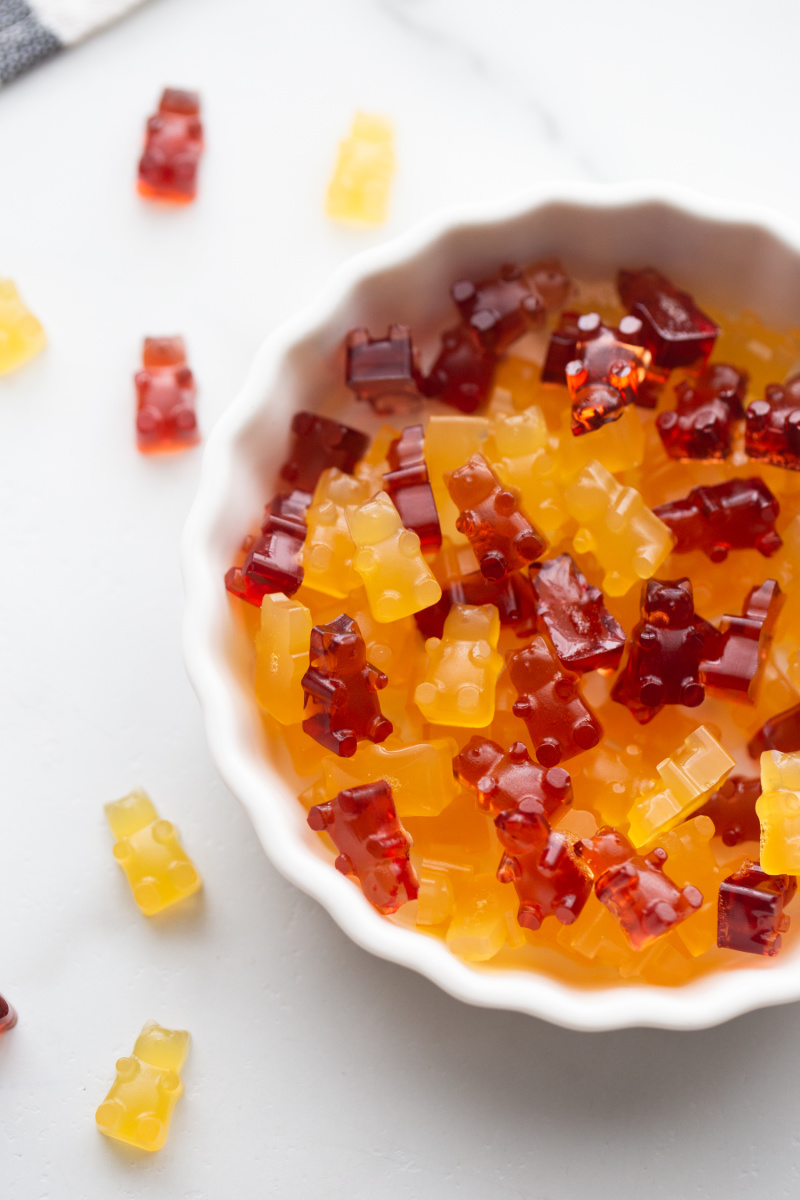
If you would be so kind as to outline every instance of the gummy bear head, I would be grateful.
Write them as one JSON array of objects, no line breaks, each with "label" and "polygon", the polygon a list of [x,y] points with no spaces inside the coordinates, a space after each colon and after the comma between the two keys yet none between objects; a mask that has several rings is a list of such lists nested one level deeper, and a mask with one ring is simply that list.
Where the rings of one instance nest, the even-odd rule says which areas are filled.
[{"label": "gummy bear head", "polygon": [[512,852],[525,853],[542,847],[548,839],[550,828],[543,814],[541,802],[532,797],[522,800],[517,807],[500,813],[495,821],[498,838],[505,849]]},{"label": "gummy bear head", "polygon": [[642,618],[659,627],[671,629],[680,629],[689,627],[693,622],[695,617],[692,585],[688,577],[675,580],[650,580],[644,585],[642,603]]},{"label": "gummy bear head", "polygon": [[628,861],[635,855],[635,849],[628,839],[616,829],[605,825],[591,838],[578,841],[574,848],[578,857],[584,861],[595,878],[612,867]]},{"label": "gummy bear head", "polygon": [[486,459],[480,454],[474,454],[467,463],[445,476],[445,481],[451,498],[460,511],[468,510],[486,500],[500,485]]},{"label": "gummy bear head", "polygon": [[189,1035],[185,1030],[171,1030],[160,1026],[154,1021],[147,1021],[134,1045],[134,1056],[159,1069],[179,1072],[188,1053]]},{"label": "gummy bear head", "polygon": [[445,619],[443,635],[443,642],[465,641],[470,642],[488,642],[495,648],[499,635],[499,616],[497,608],[492,604],[482,606],[462,605],[453,605]]},{"label": "gummy bear head", "polygon": [[480,735],[474,735],[459,754],[453,760],[454,775],[467,787],[476,788],[481,780],[485,778],[493,769],[503,756],[503,751],[498,744]]},{"label": "gummy bear head", "polygon": [[561,677],[575,679],[573,673],[566,673],[554,659],[543,638],[536,635],[529,645],[508,655],[507,660],[511,680],[520,694],[532,692]]},{"label": "gummy bear head", "polygon": [[351,535],[356,545],[361,547],[375,545],[391,537],[402,528],[402,520],[390,497],[385,492],[381,492],[346,514]]},{"label": "gummy bear head", "polygon": [[344,614],[334,621],[326,625],[315,626],[312,630],[310,652],[310,658],[313,665],[329,674],[342,675],[357,675],[366,667],[366,647],[356,622],[351,618]]}]

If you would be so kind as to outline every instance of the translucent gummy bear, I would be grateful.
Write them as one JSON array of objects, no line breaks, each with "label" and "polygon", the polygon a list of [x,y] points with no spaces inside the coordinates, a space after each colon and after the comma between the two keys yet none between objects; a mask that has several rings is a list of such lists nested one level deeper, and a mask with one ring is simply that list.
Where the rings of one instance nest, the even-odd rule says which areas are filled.
[{"label": "translucent gummy bear", "polygon": [[331,799],[340,791],[380,780],[386,780],[391,788],[397,813],[401,818],[438,815],[460,792],[453,775],[452,763],[458,744],[451,738],[440,738],[411,745],[394,745],[361,743],[353,757],[345,759],[332,755],[324,757],[322,764],[325,800]]},{"label": "translucent gummy bear", "polygon": [[460,511],[455,528],[467,537],[478,559],[481,571],[486,578],[495,581],[501,580],[510,572],[521,569],[544,553],[547,543],[520,505],[518,492],[502,486],[483,454],[475,454],[463,465],[444,477],[452,500]]},{"label": "translucent gummy bear", "polygon": [[756,802],[756,812],[760,821],[761,843],[760,865],[768,875],[800,875],[800,752],[784,753],[772,750],[761,754],[761,779],[762,793]]},{"label": "translucent gummy bear", "polygon": [[201,878],[183,849],[176,828],[168,821],[161,819],[147,794],[142,789],[136,789],[126,797],[105,805],[106,818],[117,841],[113,848],[114,855],[127,876],[136,903],[145,915],[152,915],[198,891],[202,885]]},{"label": "translucent gummy bear", "polygon": [[537,406],[532,406],[521,412],[496,411],[491,417],[490,438],[485,447],[485,454],[504,486],[518,489],[523,509],[535,516],[535,523],[549,539],[557,538],[570,520],[564,503],[563,486],[558,474],[559,457],[558,450],[549,434],[542,410]]},{"label": "translucent gummy bear", "polygon": [[138,190],[143,197],[177,203],[188,203],[194,199],[197,188],[197,170],[203,147],[203,131],[200,119],[200,102],[198,93],[168,88],[162,94],[157,113],[148,119],[144,152],[139,163]]},{"label": "translucent gummy bear", "polygon": [[185,345],[182,337],[148,338],[144,341],[142,370],[135,375],[137,398],[136,428],[138,449],[143,452],[186,449],[198,443],[199,435],[195,410],[196,388],[193,374],[187,363]]},{"label": "translucent gummy bear", "polygon": [[468,538],[455,527],[460,512],[451,499],[444,478],[445,474],[454,470],[464,463],[475,453],[480,451],[489,433],[489,423],[486,417],[459,416],[443,417],[433,415],[429,420],[425,433],[424,452],[441,528],[441,534],[455,544],[465,544]]},{"label": "translucent gummy bear", "polygon": [[703,725],[691,732],[673,754],[661,761],[656,768],[661,782],[654,781],[633,804],[629,814],[629,837],[637,849],[648,844],[691,816],[726,778],[735,765],[735,761]]},{"label": "translucent gummy bear", "polygon": [[711,844],[714,833],[714,823],[708,816],[696,815],[678,826],[659,839],[659,845],[667,852],[670,877],[680,889],[688,884],[698,888],[703,897],[703,903],[688,919],[677,927],[676,934],[693,958],[705,953],[717,943],[718,897],[721,874]]},{"label": "translucent gummy bear", "polygon": [[335,597],[344,598],[361,586],[361,580],[353,565],[356,548],[351,536],[347,520],[347,512],[369,499],[369,484],[334,468],[322,472],[314,493],[313,503],[307,511],[306,519],[308,530],[303,547],[302,558],[305,585],[315,590]]},{"label": "translucent gummy bear", "polygon": [[377,115],[360,112],[355,115],[350,135],[340,143],[334,174],[328,189],[326,205],[327,215],[336,220],[361,224],[380,225],[386,220],[391,182],[395,168],[393,127],[390,121]]},{"label": "translucent gummy bear", "polygon": [[463,877],[454,876],[452,881],[454,894],[453,913],[446,935],[446,944],[456,956],[468,962],[483,962],[493,958],[505,945],[520,946],[524,940],[516,918],[518,902],[515,890],[507,884],[500,882],[493,874],[480,874]]},{"label": "translucent gummy bear", "polygon": [[441,588],[422,555],[419,535],[403,527],[399,513],[386,493],[382,492],[355,508],[346,510],[348,526],[357,550],[353,566],[363,581],[372,614],[380,622],[391,622],[410,615],[434,604],[441,598]]},{"label": "translucent gummy bear", "polygon": [[105,1099],[96,1112],[96,1121],[101,1133],[147,1151],[158,1151],[165,1144],[174,1108],[184,1091],[180,1073],[188,1052],[190,1036],[187,1031],[167,1029],[150,1020],[145,1025],[135,1043],[132,1055],[118,1060],[116,1064],[116,1077]]},{"label": "translucent gummy bear", "polygon": [[500,627],[497,609],[492,605],[478,606],[454,605],[445,621],[443,639],[430,638],[426,643],[428,662],[424,681],[416,688],[415,701],[423,714],[431,723],[483,729],[494,719],[496,682],[503,668],[503,660],[497,649]]},{"label": "translucent gummy bear", "polygon": [[392,722],[383,716],[377,694],[388,682],[387,676],[367,661],[365,644],[356,622],[345,613],[335,620],[312,628],[310,647],[310,665],[301,682],[307,700],[302,729],[325,748],[343,757],[351,757],[355,752],[359,740],[368,739],[376,743],[384,741],[392,732]]},{"label": "translucent gummy bear", "polygon": [[256,662],[255,679],[255,696],[260,707],[283,725],[291,725],[301,722],[304,712],[304,695],[301,681],[309,665],[309,651],[312,620],[310,611],[302,603],[288,598],[282,592],[265,595],[261,607],[261,625],[255,637]]},{"label": "translucent gummy bear", "polygon": [[46,343],[46,336],[40,323],[24,304],[14,283],[8,279],[0,279],[0,375],[8,373],[21,366],[43,349]]}]

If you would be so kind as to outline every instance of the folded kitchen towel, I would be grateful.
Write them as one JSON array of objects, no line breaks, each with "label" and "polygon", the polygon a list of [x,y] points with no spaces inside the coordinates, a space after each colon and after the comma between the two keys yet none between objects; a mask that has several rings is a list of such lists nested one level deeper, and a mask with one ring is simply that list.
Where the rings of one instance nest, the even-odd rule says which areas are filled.
[{"label": "folded kitchen towel", "polygon": [[0,86],[9,82],[28,69],[64,48],[82,40],[101,27],[110,23],[138,5],[143,0],[0,0]]}]

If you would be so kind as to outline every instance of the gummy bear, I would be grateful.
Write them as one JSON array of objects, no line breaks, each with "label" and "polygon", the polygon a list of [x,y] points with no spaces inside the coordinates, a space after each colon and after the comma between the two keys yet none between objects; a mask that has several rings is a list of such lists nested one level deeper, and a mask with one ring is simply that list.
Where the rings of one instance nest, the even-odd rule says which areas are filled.
[{"label": "gummy bear", "polygon": [[424,457],[424,433],[422,425],[406,426],[401,436],[392,442],[388,451],[388,462],[391,470],[383,476],[384,488],[400,514],[404,526],[418,535],[423,555],[429,556],[437,554],[441,547],[442,539],[438,515]]},{"label": "gummy bear", "polygon": [[762,479],[752,476],[748,479],[733,478],[716,485],[694,487],[686,497],[659,505],[653,509],[654,514],[670,529],[677,539],[674,552],[679,554],[701,549],[713,562],[724,562],[731,549],[754,548],[768,558],[780,549],[782,541],[774,526],[780,510],[779,503]]},{"label": "gummy bear", "polygon": [[453,738],[440,738],[409,745],[377,745],[361,743],[353,757],[345,760],[333,755],[325,757],[322,762],[325,797],[332,798],[341,790],[380,780],[387,780],[392,790],[395,806],[401,818],[437,816],[455,797],[459,790],[453,775],[452,762],[457,746]]},{"label": "gummy bear", "polygon": [[673,543],[673,534],[646,506],[636,489],[622,486],[599,462],[593,461],[586,466],[564,493],[567,509],[580,526],[573,538],[573,546],[578,553],[593,552],[604,571],[603,589],[610,597],[622,596],[638,581],[651,578],[668,557]]},{"label": "gummy bear", "polygon": [[533,579],[537,597],[537,616],[543,621],[561,664],[580,673],[595,670],[614,670],[619,664],[626,643],[625,632],[606,607],[601,589],[589,585],[569,554],[563,554],[541,564]]},{"label": "gummy bear", "polygon": [[105,805],[105,812],[112,831],[117,840],[112,851],[127,877],[136,903],[145,915],[152,915],[198,891],[203,883],[193,864],[184,851],[175,828],[170,822],[160,819],[150,799],[142,789],[136,789],[125,798]]},{"label": "gummy bear", "polygon": [[[536,631],[536,604],[532,584],[522,572],[513,572],[500,581],[487,580],[479,570],[471,571],[467,574],[448,578],[445,569],[439,577],[443,588],[442,597],[437,604],[415,614],[415,620],[424,637],[442,637],[446,616],[453,605],[465,605],[480,606],[491,604],[497,608],[501,626],[513,628],[518,637],[527,637]],[[444,564],[438,562],[437,570]]]},{"label": "gummy bear", "polygon": [[416,352],[408,326],[391,324],[384,338],[373,338],[365,328],[354,329],[347,336],[346,369],[346,383],[360,401],[368,401],[378,414],[404,413],[418,406],[421,396],[422,377],[416,362]]},{"label": "gummy bear", "polygon": [[710,364],[697,378],[682,380],[675,389],[677,401],[675,410],[660,412],[656,418],[656,425],[665,449],[670,457],[681,460],[723,460],[730,454],[733,422],[744,418],[744,401],[748,379],[748,373],[726,363]]},{"label": "gummy bear", "polygon": [[456,525],[459,513],[449,494],[444,478],[447,473],[459,467],[482,447],[488,435],[489,425],[487,418],[471,416],[451,416],[441,417],[434,415],[428,421],[425,433],[425,457],[439,518],[442,535],[455,544],[467,544],[467,538],[457,530]]},{"label": "gummy bear", "polygon": [[433,637],[426,642],[428,661],[425,678],[416,688],[415,701],[425,718],[432,723],[465,727],[482,728],[490,724],[494,717],[496,683],[503,667],[503,660],[497,651],[500,626],[497,610],[491,605],[479,606],[455,605],[446,618],[442,640]]},{"label": "gummy bear", "polygon": [[478,559],[481,571],[487,579],[498,580],[533,561],[544,553],[547,543],[519,506],[517,492],[504,489],[483,455],[475,454],[462,466],[444,477],[452,500],[460,512],[456,525],[457,530],[467,537]]},{"label": "gummy bear", "polygon": [[719,626],[719,642],[713,658],[704,657],[700,670],[700,681],[713,694],[754,701],[760,683],[775,625],[784,600],[780,587],[775,580],[767,580],[762,584],[751,589],[744,602],[741,615],[724,615]]},{"label": "gummy bear", "polygon": [[261,607],[261,626],[255,637],[256,664],[255,673],[255,696],[260,707],[283,725],[297,724],[303,719],[304,697],[301,681],[309,665],[309,648],[312,620],[310,609],[280,593],[264,595]]},{"label": "gummy bear", "polygon": [[767,750],[775,750],[786,753],[800,752],[800,702],[798,704],[770,718],[748,743],[748,752],[752,758],[757,759]]},{"label": "gummy bear", "polygon": [[277,496],[268,504],[260,535],[253,540],[241,568],[232,568],[226,573],[225,584],[228,591],[260,609],[264,595],[281,592],[290,597],[297,591],[303,581],[302,553],[307,531],[305,517],[311,498],[306,492],[294,491],[288,496]]},{"label": "gummy bear", "polygon": [[558,819],[572,801],[572,786],[569,774],[561,767],[544,768],[533,763],[524,742],[514,742],[506,753],[496,742],[476,734],[453,759],[453,770],[463,786],[477,792],[477,801],[480,808],[495,815],[515,809],[525,800],[528,812],[537,812],[549,820]]},{"label": "gummy bear", "polygon": [[386,687],[388,680],[386,675],[367,662],[365,644],[355,620],[344,614],[334,621],[314,627],[311,632],[310,665],[301,681],[305,693],[306,716],[302,723],[304,731],[321,745],[342,757],[350,757],[355,753],[359,739],[383,742],[392,731],[392,723],[382,715],[376,691]]},{"label": "gummy bear", "polygon": [[443,333],[441,337],[441,348],[423,384],[424,394],[468,414],[476,411],[487,397],[492,382],[496,361],[495,355],[483,349],[466,327],[460,325]]},{"label": "gummy bear", "polygon": [[380,622],[392,622],[435,604],[441,597],[441,588],[421,554],[419,535],[403,527],[399,513],[386,493],[382,492],[353,509],[346,510],[348,526],[357,550],[352,564],[364,583],[372,615]]},{"label": "gummy bear", "polygon": [[196,196],[198,164],[203,147],[203,131],[200,119],[200,102],[198,93],[168,88],[162,94],[157,113],[147,120],[145,146],[138,168],[138,191],[143,197],[169,201],[173,203],[189,203]]},{"label": "gummy bear", "polygon": [[369,439],[366,434],[333,420],[304,410],[295,414],[291,423],[292,443],[289,456],[281,468],[280,475],[292,488],[313,494],[322,473],[326,469],[335,468],[347,474],[352,474],[356,464],[368,450]]},{"label": "gummy bear", "polygon": [[735,872],[720,884],[717,946],[743,952],[773,957],[780,952],[783,934],[789,929],[790,919],[784,910],[797,891],[797,879],[786,875],[769,876],[755,861],[746,860]]},{"label": "gummy bear", "polygon": [[369,498],[370,490],[366,483],[335,468],[324,470],[315,489],[313,501],[306,514],[308,531],[302,549],[303,581],[307,586],[319,592],[343,599],[361,586],[361,579],[353,565],[356,549],[348,527],[347,513]]},{"label": "gummy bear", "polygon": [[[559,477],[559,469],[562,465],[562,455],[549,434],[542,409],[534,405],[521,412],[495,410],[492,417],[490,438],[485,447],[485,456],[505,487],[519,492],[521,505],[528,513],[535,513],[537,526],[548,537],[558,537],[570,519],[564,504],[562,481]],[[491,405],[500,392],[496,387]]]},{"label": "gummy bear", "polygon": [[15,1026],[18,1020],[18,1016],[14,1008],[0,995],[0,1033],[6,1032]]},{"label": "gummy bear", "polygon": [[196,444],[199,440],[195,407],[196,387],[192,371],[187,365],[184,341],[181,337],[149,338],[144,340],[143,357],[143,369],[136,374],[137,409],[136,424],[138,449],[143,452],[184,449]]},{"label": "gummy bear", "polygon": [[314,830],[328,833],[338,852],[334,865],[343,875],[355,875],[370,903],[382,913],[393,913],[407,901],[416,899],[418,888],[417,876],[408,858],[412,840],[398,819],[390,786],[385,780],[343,790],[333,800],[313,807],[308,814],[308,824]]},{"label": "gummy bear", "polygon": [[541,372],[541,382],[547,384],[566,385],[566,369],[568,364],[576,358],[577,345],[580,334],[579,321],[582,315],[572,311],[565,311],[560,314],[558,324],[551,334]]},{"label": "gummy bear", "polygon": [[697,814],[658,839],[659,845],[667,854],[670,865],[670,876],[679,888],[688,884],[696,886],[703,896],[703,905],[686,921],[679,924],[675,935],[684,945],[692,957],[699,957],[716,945],[718,920],[718,899],[721,874],[711,843],[715,831],[713,823],[707,816]]},{"label": "gummy bear", "polygon": [[762,793],[756,802],[756,810],[760,823],[760,863],[762,870],[771,875],[800,874],[800,752],[787,753],[771,750],[760,755]]},{"label": "gummy bear", "polygon": [[717,835],[726,846],[733,847],[744,841],[758,841],[760,837],[760,825],[756,810],[756,802],[761,793],[761,779],[735,775],[729,777],[710,797],[696,815],[707,816],[713,821]]},{"label": "gummy bear", "polygon": [[745,451],[749,458],[766,462],[779,467],[800,471],[800,374],[794,374],[783,385],[769,384],[766,389],[764,399],[753,400],[746,410],[745,435]]},{"label": "gummy bear", "polygon": [[624,407],[636,400],[640,382],[644,379],[651,355],[641,346],[642,323],[637,317],[625,316],[616,330],[606,327],[596,312],[579,317],[577,323],[578,335],[575,346],[575,357],[566,364],[565,375],[572,402],[572,432],[576,435],[587,433],[619,418]]},{"label": "gummy bear", "polygon": [[349,136],[340,143],[335,170],[328,189],[326,204],[327,216],[342,221],[370,225],[380,225],[386,220],[391,182],[395,170],[394,137],[391,121],[377,115],[360,112],[355,115]]},{"label": "gummy bear", "polygon": [[568,759],[597,745],[602,735],[602,727],[584,700],[579,690],[579,675],[563,670],[542,637],[535,637],[527,647],[508,655],[507,660],[510,679],[519,696],[513,705],[513,714],[525,722],[539,763],[546,767],[554,767],[563,759]]},{"label": "gummy bear", "polygon": [[40,322],[27,308],[21,298],[15,284],[10,279],[0,279],[0,375],[8,373],[21,366],[40,352],[46,344],[46,337]]},{"label": "gummy bear", "polygon": [[102,1133],[144,1150],[157,1151],[165,1144],[174,1108],[184,1091],[180,1073],[188,1053],[189,1035],[187,1031],[167,1029],[150,1020],[144,1026],[134,1045],[133,1055],[119,1059],[116,1064],[116,1077],[105,1099],[96,1112],[96,1122]]},{"label": "gummy bear", "polygon": [[563,925],[572,924],[579,915],[592,891],[592,881],[588,871],[576,856],[570,838],[563,833],[550,829],[537,808],[537,802],[524,798],[516,808],[499,814],[495,822],[499,839],[505,851],[498,868],[497,876],[503,882],[513,882],[520,901],[518,920],[523,929],[538,930],[547,916],[554,916]]},{"label": "gummy bear", "polygon": [[454,891],[453,911],[446,935],[446,944],[457,957],[468,962],[484,962],[492,958],[505,946],[520,946],[524,939],[515,917],[514,891],[497,879],[496,875],[481,873],[453,879]]},{"label": "gummy bear", "polygon": [[643,341],[652,354],[654,365],[667,371],[684,367],[702,367],[707,362],[719,331],[717,325],[697,307],[690,294],[678,290],[664,275],[651,267],[640,270],[621,270],[618,274],[617,284],[621,300],[643,323]]},{"label": "gummy bear", "polygon": [[465,279],[452,284],[451,295],[465,322],[478,342],[488,353],[500,354],[528,330],[540,328],[544,324],[547,308],[541,292],[518,266],[508,263],[503,265],[496,276],[477,282]]},{"label": "gummy bear", "polygon": [[658,846],[645,857],[638,855],[629,840],[616,829],[605,826],[592,839],[583,839],[575,845],[575,852],[585,863],[594,876],[596,895],[618,921],[631,946],[638,951],[669,931],[700,908],[703,901],[702,893],[693,885],[678,888],[663,870],[668,854]]}]

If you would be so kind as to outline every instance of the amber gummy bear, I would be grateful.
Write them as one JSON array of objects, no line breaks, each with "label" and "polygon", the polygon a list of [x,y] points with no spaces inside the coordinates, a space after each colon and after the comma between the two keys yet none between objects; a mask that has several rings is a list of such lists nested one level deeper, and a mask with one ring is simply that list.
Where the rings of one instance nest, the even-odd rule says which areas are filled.
[{"label": "amber gummy bear", "polygon": [[143,197],[168,201],[174,203],[189,203],[196,196],[198,164],[203,147],[203,132],[200,117],[199,93],[168,88],[162,93],[157,114],[148,119],[144,152],[139,163],[138,190]]},{"label": "amber gummy bear", "polygon": [[773,957],[780,951],[783,933],[787,931],[791,920],[784,910],[797,891],[796,877],[784,875],[770,876],[763,871],[755,861],[748,860],[720,885],[718,919],[718,946],[743,952]]},{"label": "amber gummy bear", "polygon": [[475,453],[465,465],[445,475],[445,481],[451,498],[460,512],[455,527],[467,537],[478,559],[480,570],[487,579],[497,580],[537,559],[545,552],[548,544],[519,505],[516,493],[504,488],[483,455]]},{"label": "amber gummy bear", "polygon": [[480,808],[495,815],[517,808],[525,800],[528,812],[537,812],[549,820],[554,820],[563,813],[572,800],[572,786],[569,774],[561,767],[544,768],[532,762],[527,748],[523,742],[514,742],[505,753],[496,742],[481,735],[474,735],[453,760],[453,771],[463,786],[477,793],[477,801]]},{"label": "amber gummy bear", "polygon": [[331,623],[312,627],[310,648],[310,665],[301,681],[306,700],[306,716],[302,723],[303,730],[328,750],[345,757],[351,757],[355,752],[359,740],[366,739],[378,743],[384,741],[392,731],[392,724],[381,712],[377,692],[386,687],[388,680],[386,675],[367,662],[365,644],[355,620],[344,614]]},{"label": "amber gummy bear", "polygon": [[513,705],[513,714],[525,722],[539,763],[547,767],[556,766],[561,760],[572,757],[597,745],[602,735],[602,726],[584,700],[579,690],[579,675],[562,668],[541,637],[535,637],[527,647],[508,655],[507,662],[510,679],[519,696]]},{"label": "amber gummy bear", "polygon": [[780,509],[779,502],[761,478],[752,477],[747,479],[733,478],[716,485],[694,487],[686,497],[656,506],[652,511],[676,536],[675,554],[701,550],[714,563],[724,562],[732,549],[755,549],[768,558],[780,549],[783,540],[774,528]]},{"label": "amber gummy bear", "polygon": [[752,758],[759,759],[761,754],[769,750],[776,750],[786,754],[800,751],[800,703],[769,719],[748,743],[748,752]]},{"label": "amber gummy bear", "polygon": [[619,665],[626,642],[625,632],[606,607],[601,589],[589,584],[568,553],[541,563],[534,576],[534,585],[537,596],[537,615],[545,625],[561,664],[580,673],[599,669],[612,671]]},{"label": "amber gummy bear", "polygon": [[40,352],[46,344],[46,335],[40,322],[24,303],[13,280],[0,278],[0,376],[14,371]]},{"label": "amber gummy bear", "polygon": [[182,337],[153,338],[149,337],[144,340],[142,370],[136,374],[137,409],[136,424],[138,449],[145,453],[164,450],[181,450],[196,444],[199,440],[195,409],[196,387],[192,372],[187,363],[185,345]]}]

